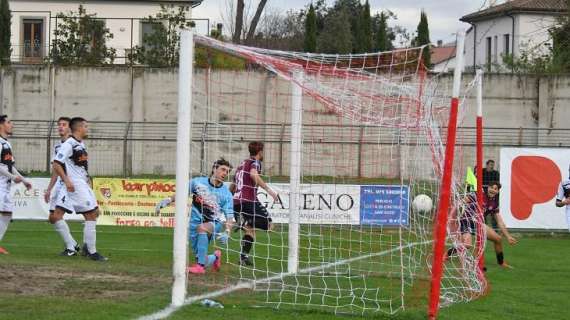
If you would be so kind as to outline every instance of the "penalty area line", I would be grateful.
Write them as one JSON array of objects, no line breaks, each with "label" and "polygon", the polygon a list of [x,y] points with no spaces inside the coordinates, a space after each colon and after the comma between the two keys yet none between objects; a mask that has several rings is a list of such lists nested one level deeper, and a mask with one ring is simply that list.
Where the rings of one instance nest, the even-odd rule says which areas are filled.
[{"label": "penalty area line", "polygon": [[256,285],[270,282],[287,277],[326,269],[374,257],[381,256],[405,249],[418,245],[424,245],[433,242],[433,240],[418,242],[411,243],[407,245],[401,246],[388,250],[370,254],[342,260],[300,270],[296,273],[290,272],[280,273],[270,277],[253,281],[246,281],[240,282],[232,286],[205,294],[187,297],[182,304],[177,306],[171,305],[155,313],[137,318],[140,320],[153,320],[164,319],[171,315],[182,307],[189,305],[201,300],[219,297],[239,290],[248,289],[253,289]]}]

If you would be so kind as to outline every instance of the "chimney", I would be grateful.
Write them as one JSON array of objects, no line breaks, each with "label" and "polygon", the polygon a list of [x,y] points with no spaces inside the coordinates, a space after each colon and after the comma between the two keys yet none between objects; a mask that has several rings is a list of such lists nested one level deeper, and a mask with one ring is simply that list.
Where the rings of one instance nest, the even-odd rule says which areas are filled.
[{"label": "chimney", "polygon": [[442,47],[443,45],[443,41],[442,40],[438,40],[437,43],[437,47]]}]

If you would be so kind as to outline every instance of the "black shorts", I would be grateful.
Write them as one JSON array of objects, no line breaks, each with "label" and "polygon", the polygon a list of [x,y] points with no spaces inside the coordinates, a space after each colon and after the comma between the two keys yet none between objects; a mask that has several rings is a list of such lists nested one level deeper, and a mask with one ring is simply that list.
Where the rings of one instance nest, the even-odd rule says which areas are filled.
[{"label": "black shorts", "polygon": [[460,233],[463,234],[469,233],[473,235],[475,234],[476,230],[475,223],[472,219],[468,219],[462,218],[460,221]]},{"label": "black shorts", "polygon": [[234,203],[234,211],[237,217],[242,221],[238,223],[259,229],[264,230],[268,230],[272,220],[269,215],[265,207],[259,202],[252,202],[245,201]]}]

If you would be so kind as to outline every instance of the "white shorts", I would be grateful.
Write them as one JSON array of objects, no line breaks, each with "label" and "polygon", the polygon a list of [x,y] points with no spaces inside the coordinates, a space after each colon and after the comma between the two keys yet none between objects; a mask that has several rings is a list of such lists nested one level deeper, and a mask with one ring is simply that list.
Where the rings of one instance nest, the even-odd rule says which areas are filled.
[{"label": "white shorts", "polygon": [[56,204],[59,197],[65,189],[65,185],[62,181],[58,179],[58,180],[52,189],[51,196],[49,202],[49,211],[51,212],[55,210]]},{"label": "white shorts", "polygon": [[67,191],[66,187],[61,188],[56,205],[58,207],[62,209],[68,213],[74,212],[78,214],[86,213],[94,210],[98,208],[97,202],[93,191],[86,182],[78,181],[73,182],[75,191],[71,193]]},{"label": "white shorts", "polygon": [[11,194],[10,195],[11,183],[4,182],[3,180],[1,184],[0,182],[0,212],[13,212],[14,207],[13,206],[13,202]]}]

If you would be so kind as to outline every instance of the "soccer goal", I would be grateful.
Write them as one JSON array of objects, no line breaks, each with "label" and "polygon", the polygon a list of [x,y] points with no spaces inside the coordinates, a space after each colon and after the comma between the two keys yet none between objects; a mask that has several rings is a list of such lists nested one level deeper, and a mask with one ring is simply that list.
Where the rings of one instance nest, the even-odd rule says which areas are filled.
[{"label": "soccer goal", "polygon": [[[394,314],[407,309],[422,308],[435,317],[439,307],[472,300],[484,293],[486,282],[478,264],[484,248],[482,240],[469,247],[462,247],[457,227],[465,194],[465,168],[475,163],[475,142],[470,130],[454,130],[465,125],[468,115],[474,115],[476,88],[481,75],[462,81],[460,71],[453,76],[429,74],[422,62],[423,48],[409,48],[380,53],[335,55],[276,51],[231,44],[183,31],[181,42],[176,189],[186,191],[189,177],[210,174],[212,161],[222,156],[235,167],[249,156],[247,146],[250,141],[264,142],[262,178],[280,197],[275,201],[261,189],[257,197],[272,216],[271,231],[257,230],[251,253],[253,265],[239,264],[243,230],[232,231],[228,245],[213,244],[223,252],[221,272],[204,276],[187,276],[188,246],[188,198],[185,192],[176,192],[173,305],[179,306],[207,297],[226,295],[222,298],[275,308],[291,308],[366,315],[373,313]],[[226,69],[192,67],[196,50],[210,60],[231,55],[235,63]],[[459,256],[444,260],[444,254],[453,245]],[[464,37],[460,32],[457,52],[462,52]],[[456,69],[462,70],[462,56],[458,54]]]}]

